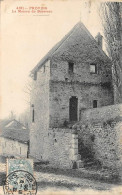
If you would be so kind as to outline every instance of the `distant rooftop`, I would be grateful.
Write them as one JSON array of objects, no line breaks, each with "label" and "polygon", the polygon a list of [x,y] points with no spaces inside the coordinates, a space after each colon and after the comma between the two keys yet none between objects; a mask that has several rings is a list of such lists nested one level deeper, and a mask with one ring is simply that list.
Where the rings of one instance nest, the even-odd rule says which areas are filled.
[{"label": "distant rooftop", "polygon": [[18,121],[14,119],[12,120],[7,119],[5,120],[0,121],[0,136],[3,137],[14,140],[18,140],[17,141],[25,143],[25,142],[29,141],[29,129],[26,128],[23,124]]}]

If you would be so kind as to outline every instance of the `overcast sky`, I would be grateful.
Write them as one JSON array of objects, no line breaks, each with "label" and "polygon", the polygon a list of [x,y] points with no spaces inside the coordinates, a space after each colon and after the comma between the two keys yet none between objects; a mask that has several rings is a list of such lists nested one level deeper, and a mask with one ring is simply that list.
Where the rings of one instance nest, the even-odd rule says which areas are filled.
[{"label": "overcast sky", "polygon": [[[5,0],[1,2],[1,39],[2,37],[1,52],[2,56],[1,61],[1,82],[0,88],[1,94],[1,113],[0,118],[6,117],[10,112],[11,110],[18,114],[23,112],[27,108],[27,104],[24,90],[28,79],[29,74],[31,70],[40,60],[56,42],[60,41],[61,38],[72,29],[75,24],[81,20],[85,25],[94,37],[98,32],[101,32],[101,27],[98,15],[96,11],[96,4],[94,0],[91,5],[88,1],[74,0],[62,0],[57,2],[56,0],[49,0],[51,1],[43,0]],[[27,10],[31,7],[41,7],[42,5],[53,12],[49,14],[31,13],[18,13],[16,8],[21,6]],[[12,9],[14,12],[16,9],[16,13],[12,13]]]}]

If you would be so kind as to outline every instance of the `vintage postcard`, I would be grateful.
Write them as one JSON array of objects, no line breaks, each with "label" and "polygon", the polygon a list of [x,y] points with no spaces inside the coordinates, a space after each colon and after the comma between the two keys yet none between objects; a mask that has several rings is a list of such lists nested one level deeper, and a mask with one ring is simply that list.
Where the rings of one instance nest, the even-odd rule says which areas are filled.
[{"label": "vintage postcard", "polygon": [[46,194],[83,195],[87,194],[102,195],[122,195],[122,86],[122,1],[73,0],[0,0],[0,13],[1,18],[0,22],[1,54],[0,79],[0,195],[9,194],[21,194],[36,195]]}]

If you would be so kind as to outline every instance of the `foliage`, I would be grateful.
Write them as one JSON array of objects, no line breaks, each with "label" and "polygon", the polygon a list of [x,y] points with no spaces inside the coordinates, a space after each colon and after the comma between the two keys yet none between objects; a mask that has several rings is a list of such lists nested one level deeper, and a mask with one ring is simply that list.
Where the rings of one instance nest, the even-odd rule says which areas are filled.
[{"label": "foliage", "polygon": [[100,14],[102,22],[106,44],[108,54],[112,61],[113,82],[114,87],[114,91],[115,103],[121,103],[122,101],[122,34],[121,36],[122,30],[122,20],[121,16],[122,8],[122,3],[118,2],[105,2],[100,4]]}]

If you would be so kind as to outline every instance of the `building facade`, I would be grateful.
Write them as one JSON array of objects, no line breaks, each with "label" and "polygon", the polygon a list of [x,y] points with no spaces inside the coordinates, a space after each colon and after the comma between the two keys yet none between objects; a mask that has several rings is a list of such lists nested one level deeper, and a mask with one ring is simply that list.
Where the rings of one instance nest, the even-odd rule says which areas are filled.
[{"label": "building facade", "polygon": [[7,120],[2,120],[0,123],[1,134],[0,135],[0,155],[7,157],[23,157],[27,158],[28,157],[29,149],[29,129],[26,128],[23,124],[18,121],[14,119],[10,120],[6,119]]},{"label": "building facade", "polygon": [[[102,36],[98,34],[95,40],[85,26],[80,22],[74,26],[72,30],[58,43],[50,50],[47,54],[37,65],[32,71],[31,73],[33,80],[33,88],[31,94],[31,118],[30,141],[30,155],[40,160],[42,159],[47,160],[54,160],[53,156],[57,155],[59,152],[58,148],[65,146],[63,149],[64,153],[62,158],[61,155],[58,159],[67,157],[67,162],[71,161],[75,157],[72,157],[72,152],[68,152],[73,150],[75,156],[75,150],[74,146],[77,145],[75,139],[75,134],[71,131],[70,127],[76,122],[81,120],[84,110],[94,108],[101,107],[113,104],[114,99],[113,94],[112,77],[111,66],[111,62],[107,55],[103,52],[102,47]],[[55,138],[55,134],[58,134],[58,140]],[[55,155],[51,154],[53,150]],[[58,141],[61,142],[58,146]]]},{"label": "building facade", "polygon": [[26,142],[21,141],[17,140],[9,139],[11,138],[0,137],[0,154],[1,156],[10,157],[22,157],[27,158],[28,154],[28,143]]}]

